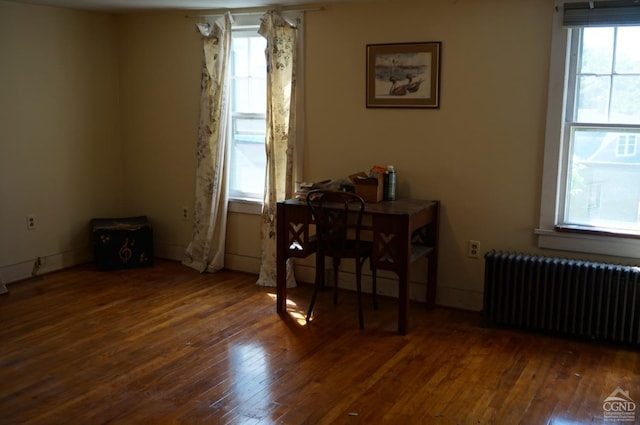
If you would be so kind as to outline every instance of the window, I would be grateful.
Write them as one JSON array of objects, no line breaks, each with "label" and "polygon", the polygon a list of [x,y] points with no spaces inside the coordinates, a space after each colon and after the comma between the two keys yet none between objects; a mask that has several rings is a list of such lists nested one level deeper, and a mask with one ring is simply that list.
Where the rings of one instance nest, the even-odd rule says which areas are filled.
[{"label": "window", "polygon": [[632,157],[636,155],[637,135],[618,135],[617,140],[617,153],[616,151],[617,156],[630,156]]},{"label": "window", "polygon": [[640,137],[640,50],[637,46],[640,35],[640,4],[624,1],[580,2],[559,1],[553,37],[548,111],[540,227],[537,231],[541,247],[572,250],[640,258],[640,157],[636,148],[637,141]]},{"label": "window", "polygon": [[264,190],[266,162],[265,144],[266,130],[266,61],[265,57],[266,39],[257,33],[257,28],[234,30],[232,35],[231,72],[232,76],[230,101],[231,111],[230,163],[229,172],[229,198],[262,201]]},{"label": "window", "polygon": [[[266,176],[266,152],[265,148],[266,130],[267,90],[266,39],[258,33],[263,12],[234,15],[230,64],[231,79],[229,137],[229,166],[227,171],[229,194],[229,211],[250,214],[261,214]],[[293,176],[302,176],[302,169],[304,137],[304,49],[304,23],[303,14],[298,11],[289,11],[281,14],[290,22],[295,22],[298,29],[297,36],[296,113],[296,150],[293,161]]]},{"label": "window", "polygon": [[[640,134],[640,51],[636,46],[640,37],[640,26],[628,27],[589,27],[570,29],[568,82],[566,88],[567,97],[564,127],[567,140],[565,145],[568,150],[564,194],[564,210],[558,221],[559,226],[569,226],[627,233],[640,233],[639,213],[640,197],[640,156],[630,155],[631,142]],[[597,187],[598,199],[593,201],[593,187]]]}]

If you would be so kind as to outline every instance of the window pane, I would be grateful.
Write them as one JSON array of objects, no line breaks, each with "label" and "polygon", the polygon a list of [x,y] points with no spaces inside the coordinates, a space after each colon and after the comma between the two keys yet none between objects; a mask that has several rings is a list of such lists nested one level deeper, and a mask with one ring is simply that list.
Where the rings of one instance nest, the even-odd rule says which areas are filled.
[{"label": "window pane", "polygon": [[614,76],[611,97],[611,113],[610,122],[622,124],[640,124],[640,75],[636,76]]},{"label": "window pane", "polygon": [[264,141],[264,119],[236,119],[234,122],[234,140],[231,158],[231,170],[232,194],[238,196],[261,197],[264,190],[266,162],[266,157]]},{"label": "window pane", "polygon": [[266,39],[260,36],[254,37],[234,37],[232,43],[233,91],[233,111],[247,113],[266,113],[266,64],[264,51],[266,47]]},{"label": "window pane", "polygon": [[249,64],[250,74],[254,76],[259,76],[263,79],[266,74],[266,70],[265,66],[266,61],[265,57],[266,41],[265,37],[259,36],[261,37],[252,37],[249,39],[250,51]]},{"label": "window pane", "polygon": [[609,122],[608,115],[610,86],[611,80],[611,76],[582,76],[578,77],[577,94],[577,110],[576,121],[583,123],[605,123]]},{"label": "window pane", "polygon": [[583,29],[581,64],[579,73],[584,74],[607,74],[611,73],[612,68],[614,28],[606,27],[603,28],[595,27]]},{"label": "window pane", "polygon": [[628,73],[640,74],[640,48],[638,47],[640,43],[640,27],[618,27],[615,60],[615,69],[616,73]]},{"label": "window pane", "polygon": [[232,41],[232,56],[233,60],[234,76],[239,77],[247,77],[249,74],[248,57],[249,59],[249,39],[246,37],[234,37]]},{"label": "window pane", "polygon": [[640,137],[640,133],[618,129],[603,129],[573,128],[571,132],[571,143],[566,195],[565,224],[573,224],[613,229],[629,229],[640,230],[640,155],[629,155],[635,148],[635,141]]}]

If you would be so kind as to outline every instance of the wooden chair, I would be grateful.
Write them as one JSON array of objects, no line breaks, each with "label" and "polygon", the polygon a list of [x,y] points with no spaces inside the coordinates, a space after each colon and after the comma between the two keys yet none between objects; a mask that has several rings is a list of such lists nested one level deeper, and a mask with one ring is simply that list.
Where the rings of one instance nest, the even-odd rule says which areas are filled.
[{"label": "wooden chair", "polygon": [[[369,258],[372,275],[372,289],[374,308],[377,308],[376,291],[376,270],[372,260],[373,246],[371,242],[361,240],[362,219],[365,205],[362,198],[353,193],[330,190],[312,190],[307,195],[307,203],[311,210],[316,224],[317,248],[316,255],[331,257],[333,261],[334,285],[334,304],[337,304],[338,294],[338,276],[340,263],[343,258],[354,259],[356,268],[356,283],[359,323],[360,329],[364,329],[364,324],[361,295],[361,275],[362,267],[366,259]],[[306,320],[309,321],[314,307],[319,288],[323,283],[317,277],[324,275],[324,270],[316,270],[316,281]]]}]

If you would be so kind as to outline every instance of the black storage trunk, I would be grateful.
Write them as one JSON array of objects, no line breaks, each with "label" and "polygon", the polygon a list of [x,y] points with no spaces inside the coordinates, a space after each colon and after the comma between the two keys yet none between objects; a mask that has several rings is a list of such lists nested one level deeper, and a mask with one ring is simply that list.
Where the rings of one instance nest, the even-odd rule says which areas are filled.
[{"label": "black storage trunk", "polygon": [[94,248],[94,259],[99,268],[105,270],[153,266],[153,240],[152,229],[146,216],[124,218],[97,218],[92,220],[92,237]]}]

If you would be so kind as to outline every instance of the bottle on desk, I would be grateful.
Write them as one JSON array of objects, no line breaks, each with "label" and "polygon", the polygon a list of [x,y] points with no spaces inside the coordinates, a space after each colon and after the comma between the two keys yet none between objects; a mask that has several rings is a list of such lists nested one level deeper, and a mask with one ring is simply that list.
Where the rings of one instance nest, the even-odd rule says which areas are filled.
[{"label": "bottle on desk", "polygon": [[387,167],[386,184],[385,191],[386,197],[385,195],[385,200],[396,200],[396,173],[395,168],[392,164]]}]

